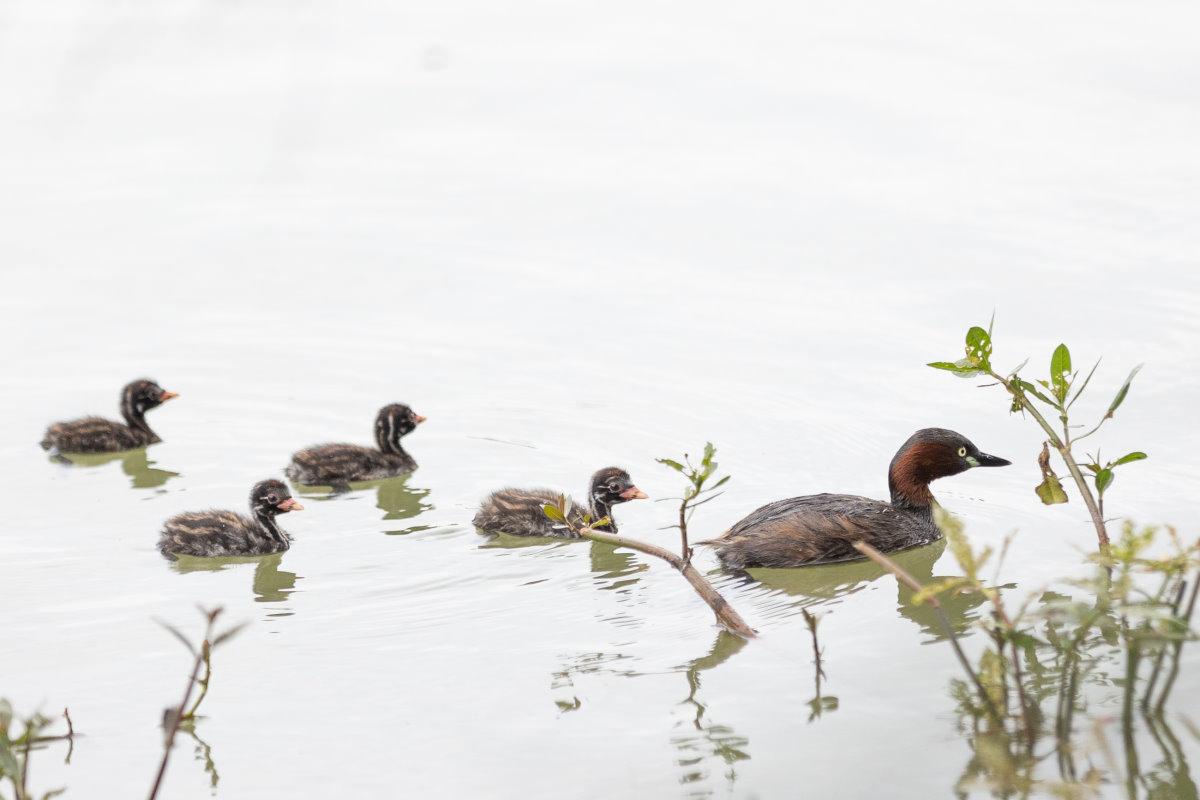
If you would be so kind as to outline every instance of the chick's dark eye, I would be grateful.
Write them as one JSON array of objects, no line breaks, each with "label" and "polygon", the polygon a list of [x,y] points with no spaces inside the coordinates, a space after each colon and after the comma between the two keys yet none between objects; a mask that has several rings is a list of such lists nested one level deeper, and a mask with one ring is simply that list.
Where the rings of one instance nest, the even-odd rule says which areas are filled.
[{"label": "chick's dark eye", "polygon": [[623,487],[618,483],[611,483],[608,487],[609,491],[614,493],[618,493],[622,491]]},{"label": "chick's dark eye", "polygon": [[277,496],[274,494],[269,494],[266,499],[269,503],[273,504],[277,504],[279,502]]}]

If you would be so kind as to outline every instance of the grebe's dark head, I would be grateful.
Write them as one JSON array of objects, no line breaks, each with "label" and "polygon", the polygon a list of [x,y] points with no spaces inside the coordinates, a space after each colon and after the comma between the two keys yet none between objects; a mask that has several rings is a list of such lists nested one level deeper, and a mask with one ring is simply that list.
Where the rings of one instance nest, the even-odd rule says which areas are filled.
[{"label": "grebe's dark head", "polygon": [[375,436],[377,444],[383,452],[400,452],[400,439],[415,429],[417,425],[425,421],[426,417],[419,415],[408,406],[399,402],[382,407],[378,413],[375,424]]},{"label": "grebe's dark head", "polygon": [[127,420],[139,418],[148,410],[156,407],[169,399],[179,396],[177,393],[164,390],[155,381],[148,379],[140,379],[127,384],[122,391],[121,411]]},{"label": "grebe's dark head", "polygon": [[596,504],[606,507],[636,499],[644,499],[649,496],[635,486],[626,470],[615,467],[609,467],[596,472],[591,478],[591,497]]},{"label": "grebe's dark head", "polygon": [[927,484],[938,478],[954,475],[975,467],[989,467],[1009,465],[1011,461],[981,452],[971,441],[957,432],[940,428],[926,428],[916,432],[904,443],[894,457],[889,468],[889,484],[893,505],[904,505],[912,507],[929,507],[934,500]]},{"label": "grebe's dark head", "polygon": [[303,506],[293,498],[289,489],[283,482],[273,479],[259,481],[252,489],[250,496],[250,506],[256,516],[270,518],[282,513],[299,510],[303,510]]}]

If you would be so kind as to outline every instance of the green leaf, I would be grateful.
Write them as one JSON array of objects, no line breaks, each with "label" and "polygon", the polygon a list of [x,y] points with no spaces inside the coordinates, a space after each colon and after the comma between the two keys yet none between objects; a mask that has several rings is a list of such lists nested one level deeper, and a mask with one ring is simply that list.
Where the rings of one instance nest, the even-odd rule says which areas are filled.
[{"label": "green leaf", "polygon": [[727,475],[718,480],[713,486],[709,487],[708,491],[714,490],[721,486],[730,480],[731,476]]},{"label": "green leaf", "polygon": [[1007,639],[1015,645],[1023,650],[1030,650],[1044,643],[1028,632],[1014,629],[1006,631],[1005,635]]},{"label": "green leaf", "polygon": [[934,368],[953,372],[960,377],[969,377],[986,374],[984,371],[970,365],[965,358],[958,362],[931,362],[926,365]]},{"label": "green leaf", "polygon": [[676,461],[664,458],[657,458],[656,461],[669,467],[681,473],[685,471],[683,465]]},{"label": "green leaf", "polygon": [[231,639],[242,631],[249,623],[241,623],[219,634],[213,639],[211,647],[214,648],[223,643]]},{"label": "green leaf", "polygon": [[930,598],[949,590],[958,588],[969,583],[967,578],[957,576],[955,577],[947,577],[935,582],[923,585],[920,591],[916,592],[911,599],[910,603],[915,606],[924,603]]},{"label": "green leaf", "polygon": [[177,629],[164,621],[155,619],[159,624],[175,636],[188,650],[196,658],[199,654],[192,643]]},{"label": "green leaf", "polygon": [[980,327],[975,326],[969,329],[966,338],[966,357],[969,364],[984,371],[991,371],[990,356],[992,350],[992,341],[989,333]]},{"label": "green leaf", "polygon": [[1061,482],[1056,475],[1052,474],[1044,478],[1043,482],[1036,487],[1035,491],[1038,496],[1045,505],[1061,504],[1069,502],[1069,498],[1062,486]]},{"label": "green leaf", "polygon": [[706,442],[704,452],[704,456],[702,462],[702,466],[707,466],[710,464],[715,453],[715,446],[710,442]]},{"label": "green leaf", "polygon": [[548,503],[543,505],[543,511],[546,516],[551,519],[560,522],[566,522],[565,517],[562,511],[554,505]]},{"label": "green leaf", "polygon": [[1114,478],[1112,470],[1107,468],[1099,470],[1096,474],[1095,479],[1098,494],[1101,498],[1105,491],[1111,484]]},{"label": "green leaf", "polygon": [[1132,370],[1111,404],[1105,416],[1105,419],[1111,418],[1116,410],[1123,402],[1129,390],[1132,380],[1144,365],[1139,365]]},{"label": "green leaf", "polygon": [[949,547],[964,572],[972,579],[976,578],[977,566],[976,557],[964,535],[962,522],[941,507],[935,504],[933,513],[934,523],[948,540]]},{"label": "green leaf", "polygon": [[1050,377],[1053,387],[1053,392],[1057,400],[1061,403],[1065,398],[1068,390],[1071,371],[1071,360],[1069,351],[1066,345],[1060,343],[1052,355],[1050,369]]},{"label": "green leaf", "polygon": [[1113,462],[1111,466],[1115,466],[1136,461],[1145,459],[1148,457],[1146,453],[1137,451],[1128,454]]},{"label": "green leaf", "polygon": [[1016,382],[1020,389],[1033,395],[1048,405],[1053,405],[1053,402],[1040,391],[1032,384],[1019,378]]},{"label": "green leaf", "polygon": [[0,747],[0,776],[10,776],[15,782],[20,773],[20,768],[15,756],[8,742],[0,742],[4,746]]},{"label": "green leaf", "polygon": [[1044,504],[1049,505],[1069,502],[1059,479],[1050,466],[1050,456],[1048,442],[1043,442],[1043,448],[1037,460],[1043,479],[1042,483],[1035,487],[1035,491]]},{"label": "green leaf", "polygon": [[1068,409],[1081,396],[1097,370],[1101,360],[1097,360],[1082,383],[1075,389],[1074,396],[1067,404]]}]

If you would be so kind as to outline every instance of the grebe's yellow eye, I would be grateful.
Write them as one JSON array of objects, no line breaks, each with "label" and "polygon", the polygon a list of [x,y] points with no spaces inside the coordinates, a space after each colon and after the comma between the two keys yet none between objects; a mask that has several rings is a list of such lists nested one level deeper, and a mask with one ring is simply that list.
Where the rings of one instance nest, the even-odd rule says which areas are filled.
[{"label": "grebe's yellow eye", "polygon": [[958,455],[961,457],[966,457],[967,453],[967,449],[964,445],[958,449]]}]

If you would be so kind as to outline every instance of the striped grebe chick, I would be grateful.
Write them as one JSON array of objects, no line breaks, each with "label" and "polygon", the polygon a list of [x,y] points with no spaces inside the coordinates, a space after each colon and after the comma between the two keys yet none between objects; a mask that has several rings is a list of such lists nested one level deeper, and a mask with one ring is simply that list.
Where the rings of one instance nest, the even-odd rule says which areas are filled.
[{"label": "striped grebe chick", "polygon": [[[508,488],[495,491],[484,500],[473,521],[475,527],[486,532],[500,532],[512,535],[557,538],[581,538],[565,525],[546,516],[543,509],[544,504],[556,505],[560,496],[559,492],[547,489],[522,490]],[[636,499],[643,499],[648,496],[635,486],[626,470],[610,466],[592,475],[586,511],[593,523],[607,516],[609,524],[594,526],[598,529],[616,533],[618,528],[612,515],[612,506]],[[568,517],[573,524],[581,524],[586,510],[573,503]]]},{"label": "striped grebe chick", "polygon": [[385,406],[378,412],[375,423],[375,438],[377,449],[351,444],[326,444],[314,446],[295,453],[286,469],[287,476],[298,484],[344,486],[350,482],[376,480],[409,473],[416,469],[418,463],[402,448],[401,439],[427,418],[418,414],[406,405],[397,403]]},{"label": "striped grebe chick", "polygon": [[251,518],[226,509],[182,513],[165,521],[157,547],[165,555],[181,554],[206,557],[261,555],[286,551],[290,546],[291,536],[281,529],[276,519],[279,514],[304,509],[292,496],[286,484],[278,480],[268,479],[255,484],[250,493]]},{"label": "striped grebe chick", "polygon": [[43,449],[61,453],[105,453],[126,451],[162,441],[145,422],[145,413],[179,394],[164,390],[153,380],[140,379],[127,384],[122,391],[120,408],[125,424],[94,416],[50,425],[41,442]]}]

